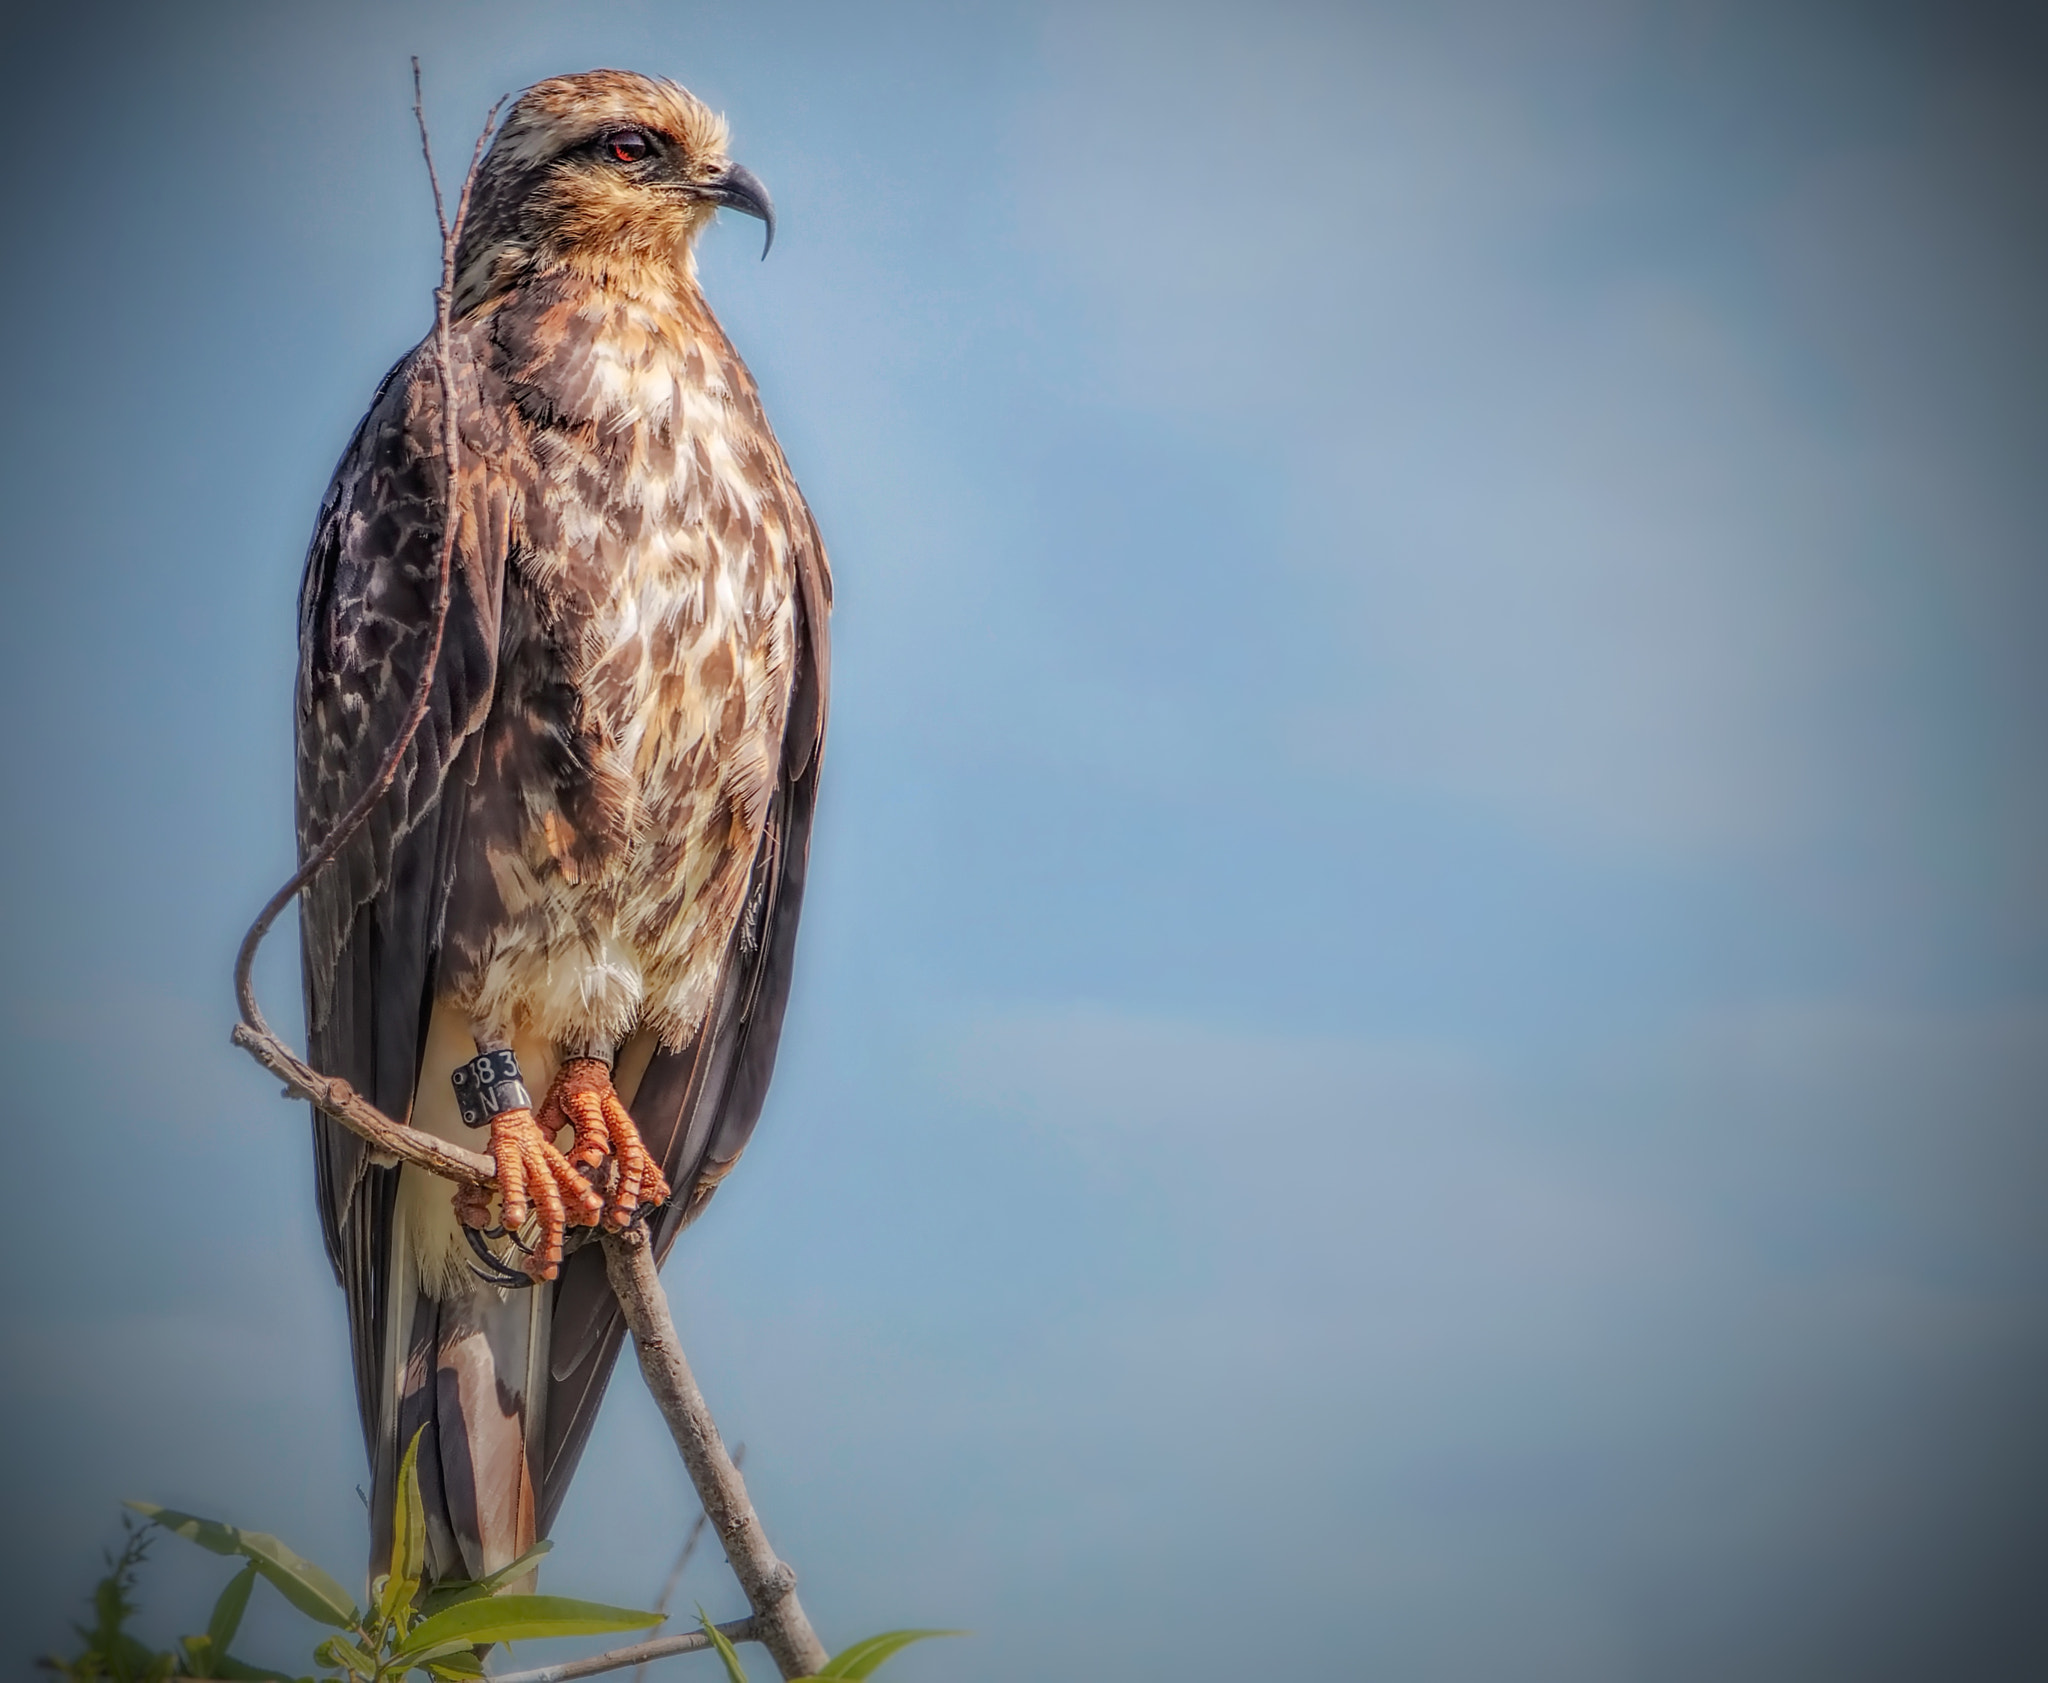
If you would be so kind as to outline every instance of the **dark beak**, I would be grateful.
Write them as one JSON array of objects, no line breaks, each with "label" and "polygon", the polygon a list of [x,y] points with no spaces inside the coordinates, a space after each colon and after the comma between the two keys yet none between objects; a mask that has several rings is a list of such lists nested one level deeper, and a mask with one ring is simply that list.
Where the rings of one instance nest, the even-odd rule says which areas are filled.
[{"label": "dark beak", "polygon": [[775,228],[774,208],[766,188],[754,174],[742,165],[733,162],[702,188],[704,196],[721,206],[761,220],[767,226],[762,256],[764,260],[772,245]]}]

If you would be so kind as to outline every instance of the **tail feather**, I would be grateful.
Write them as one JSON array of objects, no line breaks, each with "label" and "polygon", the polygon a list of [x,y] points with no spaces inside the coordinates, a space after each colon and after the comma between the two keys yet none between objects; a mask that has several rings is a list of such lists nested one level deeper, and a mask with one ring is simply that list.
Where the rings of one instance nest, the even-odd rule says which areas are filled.
[{"label": "tail feather", "polygon": [[545,1440],[545,1321],[537,1292],[508,1293],[485,1285],[440,1299],[408,1280],[400,1282],[410,1299],[403,1334],[406,1356],[386,1415],[390,1429],[381,1434],[374,1480],[373,1574],[388,1569],[397,1468],[406,1446],[419,1437],[418,1474],[427,1527],[429,1575],[433,1581],[472,1580],[503,1568],[535,1543],[540,1460]]},{"label": "tail feather", "polygon": [[[421,1433],[418,1467],[427,1520],[430,1576],[436,1581],[479,1578],[510,1563],[534,1544],[547,1429],[549,1320],[554,1287],[506,1292],[475,1277],[446,1182],[407,1166],[392,1201],[380,1409],[374,1456],[372,1576],[388,1569],[397,1468],[414,1436]],[[437,1002],[428,1023],[420,1074],[408,1115],[412,1125],[440,1138],[474,1144],[456,1109],[448,1073],[474,1050],[462,1015]],[[552,1075],[553,1055],[546,1047],[521,1042],[516,1050],[537,1091]]]}]

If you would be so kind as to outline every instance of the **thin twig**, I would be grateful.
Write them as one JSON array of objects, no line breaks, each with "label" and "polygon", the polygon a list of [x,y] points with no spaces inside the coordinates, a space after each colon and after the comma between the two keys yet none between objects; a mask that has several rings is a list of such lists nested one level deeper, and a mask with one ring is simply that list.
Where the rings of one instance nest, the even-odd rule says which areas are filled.
[{"label": "thin twig", "polygon": [[603,1242],[607,1274],[632,1333],[644,1379],[661,1410],[707,1515],[754,1614],[757,1639],[768,1649],[785,1679],[816,1675],[829,1660],[795,1595],[796,1573],[774,1553],[683,1354],[645,1229],[605,1235]]},{"label": "thin twig", "polygon": [[[655,1610],[665,1614],[672,1597],[708,1523],[708,1515],[700,1508],[657,1601]],[[732,1458],[735,1472],[743,1469],[746,1452],[745,1443],[736,1445]]]},{"label": "thin twig", "polygon": [[230,1038],[285,1081],[288,1088],[393,1156],[466,1184],[492,1184],[496,1168],[490,1158],[439,1142],[388,1117],[360,1097],[347,1082],[321,1074],[291,1052],[266,1022],[254,992],[252,972],[257,951],[276,919],[356,833],[388,791],[430,707],[452,592],[453,555],[459,521],[459,396],[453,363],[452,304],[459,247],[477,174],[504,100],[493,105],[474,148],[452,226],[447,217],[424,118],[419,61],[412,59],[416,115],[442,243],[441,285],[436,289],[435,351],[442,404],[442,448],[446,471],[446,499],[439,547],[433,618],[426,653],[404,722],[371,780],[325,838],[261,910],[241,942],[233,979],[241,1018]]},{"label": "thin twig", "polygon": [[[665,1615],[675,1591],[708,1525],[708,1515],[701,1507],[689,1528],[684,1542],[659,1594],[654,1610]],[[746,1446],[742,1443],[735,1446],[732,1459],[735,1472],[743,1469]],[[641,1683],[645,1670],[645,1661],[635,1672],[634,1683]]]},{"label": "thin twig", "polygon": [[[688,1531],[685,1541],[657,1599],[655,1611],[666,1613],[669,1602],[708,1524],[708,1516],[700,1509]],[[735,1449],[733,1460],[736,1471],[744,1467],[744,1444]]]},{"label": "thin twig", "polygon": [[[567,1662],[493,1677],[488,1683],[563,1683],[675,1655],[702,1650],[712,1645],[701,1629]],[[756,1640],[755,1620],[744,1619],[715,1626],[732,1643]]]},{"label": "thin twig", "polygon": [[494,1186],[496,1172],[494,1159],[393,1120],[360,1096],[347,1081],[316,1072],[269,1033],[237,1023],[230,1038],[286,1083],[287,1095],[305,1099],[391,1157],[463,1185]]}]

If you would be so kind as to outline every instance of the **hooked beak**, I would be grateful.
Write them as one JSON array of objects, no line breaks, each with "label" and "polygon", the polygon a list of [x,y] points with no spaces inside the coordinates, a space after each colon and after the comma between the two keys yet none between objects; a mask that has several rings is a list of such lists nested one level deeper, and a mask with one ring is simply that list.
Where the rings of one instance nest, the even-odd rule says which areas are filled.
[{"label": "hooked beak", "polygon": [[754,174],[743,165],[730,162],[723,171],[700,189],[704,197],[721,206],[761,220],[767,226],[762,255],[764,260],[772,245],[775,228],[774,208],[766,188]]}]

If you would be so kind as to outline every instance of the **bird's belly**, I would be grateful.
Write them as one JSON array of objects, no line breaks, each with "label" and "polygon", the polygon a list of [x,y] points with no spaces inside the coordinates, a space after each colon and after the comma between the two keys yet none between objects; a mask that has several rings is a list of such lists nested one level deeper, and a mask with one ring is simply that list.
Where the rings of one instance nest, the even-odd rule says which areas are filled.
[{"label": "bird's belly", "polygon": [[793,661],[793,581],[784,569],[743,571],[718,557],[710,580],[688,593],[654,563],[623,568],[616,589],[591,612],[579,644],[587,655],[573,674],[592,774],[580,800],[556,786],[510,790],[520,819],[480,861],[493,879],[498,915],[468,1004],[472,1017],[514,1038],[541,1037],[560,1047],[617,1046],[638,1030],[651,1028],[665,1045],[687,1043],[703,1017],[739,916],[776,781]]}]

